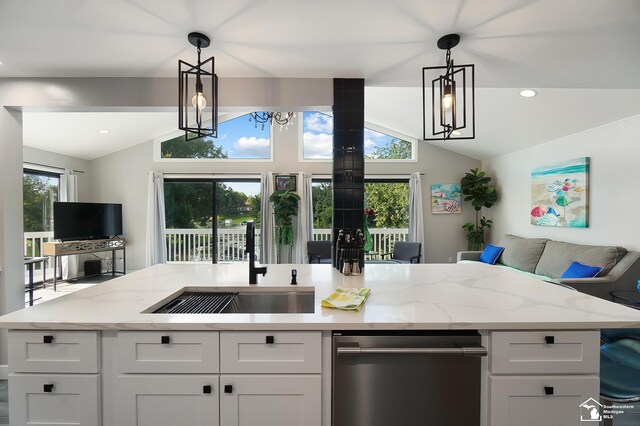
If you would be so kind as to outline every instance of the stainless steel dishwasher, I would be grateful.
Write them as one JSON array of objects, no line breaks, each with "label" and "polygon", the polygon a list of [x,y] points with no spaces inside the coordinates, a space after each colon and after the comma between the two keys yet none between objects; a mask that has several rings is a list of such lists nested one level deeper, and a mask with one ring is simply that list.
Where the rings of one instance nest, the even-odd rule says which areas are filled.
[{"label": "stainless steel dishwasher", "polygon": [[481,344],[481,336],[476,332],[435,331],[431,332],[359,332],[333,332],[332,426],[426,426],[476,426],[480,424],[480,356],[485,356],[487,351]]}]

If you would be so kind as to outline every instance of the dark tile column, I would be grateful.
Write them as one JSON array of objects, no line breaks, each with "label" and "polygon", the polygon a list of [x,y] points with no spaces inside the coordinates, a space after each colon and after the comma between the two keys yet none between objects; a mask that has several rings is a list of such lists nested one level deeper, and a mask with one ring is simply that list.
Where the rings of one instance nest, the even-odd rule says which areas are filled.
[{"label": "dark tile column", "polygon": [[363,209],[364,205],[364,79],[334,79],[333,132],[333,239],[335,247],[339,229],[349,233],[354,233],[358,229],[363,229],[364,225]]}]

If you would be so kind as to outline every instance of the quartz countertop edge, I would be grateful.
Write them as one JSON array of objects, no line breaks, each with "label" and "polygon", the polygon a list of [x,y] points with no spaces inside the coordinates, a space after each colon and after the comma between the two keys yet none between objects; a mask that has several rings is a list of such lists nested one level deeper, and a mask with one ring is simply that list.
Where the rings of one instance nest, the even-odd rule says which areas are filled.
[{"label": "quartz countertop edge", "polygon": [[[258,286],[248,285],[248,264],[163,264],[140,270],[68,295],[0,317],[0,328],[62,330],[182,330],[205,331],[240,330],[435,330],[507,330],[640,328],[640,311],[571,290],[503,269],[480,264],[472,264],[366,265],[361,276],[344,276],[329,265],[268,265],[267,275],[258,277]],[[272,290],[315,291],[314,313],[300,314],[153,314],[145,312],[181,292],[185,288],[195,289],[267,291]],[[360,313],[320,307],[320,301],[338,287],[371,288],[371,294]],[[298,269],[298,286],[288,285],[292,269]]]}]

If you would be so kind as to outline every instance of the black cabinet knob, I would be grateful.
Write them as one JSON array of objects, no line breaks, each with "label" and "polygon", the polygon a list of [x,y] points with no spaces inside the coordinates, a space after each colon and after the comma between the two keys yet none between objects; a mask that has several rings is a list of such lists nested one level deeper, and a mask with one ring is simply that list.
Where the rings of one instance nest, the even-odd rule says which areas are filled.
[{"label": "black cabinet knob", "polygon": [[206,394],[211,394],[212,392],[212,386],[210,385],[204,385],[203,388],[203,393]]},{"label": "black cabinet knob", "polygon": [[233,388],[232,385],[225,385],[224,388],[224,393],[229,394],[231,394],[233,392]]},{"label": "black cabinet knob", "polygon": [[51,393],[53,391],[54,385],[52,384],[44,384],[43,387],[43,391],[47,393]]},{"label": "black cabinet knob", "polygon": [[161,343],[164,344],[170,344],[170,336],[162,336],[161,339]]},{"label": "black cabinet knob", "polygon": [[554,395],[554,387],[550,386],[546,386],[545,385],[544,390],[545,395]]},{"label": "black cabinet knob", "polygon": [[48,344],[49,344],[53,343],[54,337],[51,335],[47,335],[43,336],[43,343]]},{"label": "black cabinet knob", "polygon": [[555,343],[555,339],[554,336],[545,336],[544,341],[545,339],[545,344],[553,344]]},{"label": "black cabinet knob", "polygon": [[274,344],[274,336],[269,335],[267,336],[266,337],[266,344]]}]

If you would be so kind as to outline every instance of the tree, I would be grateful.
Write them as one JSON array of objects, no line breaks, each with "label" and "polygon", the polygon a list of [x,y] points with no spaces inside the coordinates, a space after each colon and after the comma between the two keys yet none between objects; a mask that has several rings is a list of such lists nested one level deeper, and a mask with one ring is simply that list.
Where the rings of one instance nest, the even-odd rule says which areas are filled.
[{"label": "tree", "polygon": [[396,138],[394,138],[388,145],[384,146],[376,147],[371,155],[366,155],[365,158],[388,159],[412,159],[412,144],[411,142]]},{"label": "tree", "polygon": [[313,212],[314,221],[313,228],[332,228],[332,216],[333,212],[332,199],[332,186],[330,182],[324,182],[312,186]]},{"label": "tree", "polygon": [[175,138],[162,142],[161,147],[162,158],[228,158],[228,153],[221,147],[215,145],[215,140],[210,137],[203,137],[187,141],[184,134]]},{"label": "tree", "polygon": [[461,186],[462,194],[465,195],[464,201],[470,201],[475,210],[475,224],[471,223],[465,223],[462,227],[467,231],[468,247],[469,250],[482,250],[484,243],[484,239],[485,229],[491,228],[493,222],[484,217],[480,218],[480,210],[484,207],[490,209],[497,200],[497,193],[495,189],[491,184],[491,178],[477,168],[467,171],[461,181]]},{"label": "tree", "polygon": [[374,227],[397,228],[403,228],[408,226],[409,214],[408,210],[409,200],[409,192],[408,183],[365,183],[365,192],[367,195],[367,207],[373,209],[375,213]]},{"label": "tree", "polygon": [[50,183],[48,178],[32,174],[23,174],[23,206],[24,228],[24,232],[42,232],[51,230],[52,216],[52,205],[53,201],[57,201],[58,190],[57,185]]}]

